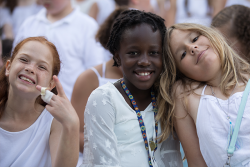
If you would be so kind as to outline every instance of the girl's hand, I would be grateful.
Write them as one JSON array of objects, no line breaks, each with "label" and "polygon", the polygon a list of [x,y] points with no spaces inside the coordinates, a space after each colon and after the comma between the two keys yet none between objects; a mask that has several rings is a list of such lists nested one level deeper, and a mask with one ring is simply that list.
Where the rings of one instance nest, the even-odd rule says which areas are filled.
[{"label": "girl's hand", "polygon": [[[54,80],[58,95],[53,95],[51,99],[49,104],[46,105],[46,108],[57,121],[61,123],[63,127],[70,127],[73,125],[77,125],[78,122],[79,124],[79,119],[74,108],[73,107],[65,94],[62,86],[57,76],[53,76],[53,80]],[[41,86],[37,84],[36,89],[41,92]]]}]

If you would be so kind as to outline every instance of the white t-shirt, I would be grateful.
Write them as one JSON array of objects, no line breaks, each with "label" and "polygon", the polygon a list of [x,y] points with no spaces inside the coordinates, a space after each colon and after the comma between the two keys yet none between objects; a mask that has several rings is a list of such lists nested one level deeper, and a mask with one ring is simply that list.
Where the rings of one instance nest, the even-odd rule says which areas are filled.
[{"label": "white t-shirt", "polygon": [[74,84],[77,78],[82,72],[91,67],[103,63],[103,49],[100,44],[96,43],[95,36],[98,26],[94,19],[86,15],[81,13],[79,10],[75,9],[68,15],[62,19],[51,24],[46,17],[46,9],[42,9],[38,14],[29,18],[24,22],[19,31],[16,37],[14,43],[14,47],[19,42],[25,38],[35,36],[44,36],[50,41],[55,44],[60,56],[61,62],[61,70],[59,75],[59,79],[61,83],[68,98],[70,99],[73,89]]},{"label": "white t-shirt", "polygon": [[[196,126],[200,147],[201,152],[206,163],[208,167],[222,167],[226,163],[227,159],[227,148],[229,129],[229,121],[225,112],[227,112],[232,122],[234,128],[236,120],[243,93],[244,92],[238,92],[232,95],[229,100],[223,100],[218,98],[218,102],[214,96],[204,94],[205,89],[211,89],[205,86],[203,90],[201,95],[200,102],[197,115]],[[236,150],[231,158],[231,166],[236,167],[250,167],[250,97],[248,94],[248,99],[245,108],[240,127],[237,139],[237,144],[239,142],[240,148]]]},{"label": "white t-shirt", "polygon": [[250,1],[248,0],[227,0],[225,7],[226,6],[227,7],[233,5],[243,5],[247,7],[250,7]]},{"label": "white t-shirt", "polygon": [[[136,167],[148,167],[148,153],[147,153],[136,113],[127,103],[115,86],[110,82],[92,91],[87,103],[84,115],[84,120],[85,124],[84,131],[84,148],[83,163],[81,167]],[[157,167],[182,167],[182,161],[179,149],[179,141],[170,136],[167,140],[162,143],[158,144],[157,149],[154,155],[157,163],[152,166]],[[141,112],[145,126],[148,140],[155,138],[155,128],[154,113],[152,104],[150,103],[146,109]],[[161,133],[161,128],[159,122],[158,133],[159,137]],[[150,152],[152,158],[153,152]]]},{"label": "white t-shirt", "polygon": [[26,6],[19,6],[15,7],[14,11],[13,9],[12,17],[12,21],[13,31],[14,35],[16,35],[23,22],[29,17],[38,13],[43,7],[38,5],[36,3]]},{"label": "white t-shirt", "polygon": [[44,110],[35,122],[31,126],[24,130],[17,132],[10,132],[0,128],[0,166],[3,167],[21,167],[19,166],[26,167],[51,167],[51,158],[49,145],[49,141],[51,125],[53,120],[53,116],[45,109]]},{"label": "white t-shirt", "polygon": [[109,15],[114,11],[116,6],[114,5],[116,5],[114,0],[97,0],[96,2],[98,6],[99,10],[99,12],[97,16],[97,23],[100,25],[104,22]]}]

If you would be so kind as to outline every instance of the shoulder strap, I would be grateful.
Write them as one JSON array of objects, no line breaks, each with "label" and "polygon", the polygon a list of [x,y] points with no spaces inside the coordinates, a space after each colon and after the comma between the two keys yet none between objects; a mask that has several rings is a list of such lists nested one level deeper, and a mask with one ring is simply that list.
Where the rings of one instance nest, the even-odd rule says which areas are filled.
[{"label": "shoulder strap", "polygon": [[235,125],[234,130],[230,144],[227,152],[228,152],[229,155],[233,155],[233,154],[235,150],[235,146],[238,134],[240,127],[241,122],[245,107],[248,97],[248,96],[250,89],[250,80],[249,80],[243,93],[243,94],[240,105],[236,121]]},{"label": "shoulder strap", "polygon": [[105,78],[105,73],[106,67],[106,63],[105,61],[102,65],[102,74],[103,72],[102,78]]},{"label": "shoulder strap", "polygon": [[96,74],[98,78],[98,81],[100,77],[101,77],[98,71],[93,67],[89,68],[94,71]]}]

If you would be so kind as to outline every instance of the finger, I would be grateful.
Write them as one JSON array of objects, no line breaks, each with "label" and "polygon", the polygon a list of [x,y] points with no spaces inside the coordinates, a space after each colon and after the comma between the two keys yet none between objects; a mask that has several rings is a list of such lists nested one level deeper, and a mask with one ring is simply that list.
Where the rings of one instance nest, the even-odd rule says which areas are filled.
[{"label": "finger", "polygon": [[43,88],[39,85],[37,85],[36,88],[39,92],[41,92],[41,88]]},{"label": "finger", "polygon": [[55,75],[54,74],[53,79],[55,83],[58,94],[58,96],[62,97],[66,97],[65,93],[61,84],[57,76]]}]

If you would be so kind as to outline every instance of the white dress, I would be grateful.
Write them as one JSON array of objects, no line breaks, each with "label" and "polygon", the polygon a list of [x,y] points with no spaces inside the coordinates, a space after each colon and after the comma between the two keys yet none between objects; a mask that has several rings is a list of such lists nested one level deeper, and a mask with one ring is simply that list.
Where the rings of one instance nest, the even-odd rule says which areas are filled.
[{"label": "white dress", "polygon": [[53,116],[45,109],[44,110],[34,123],[31,126],[24,130],[16,132],[10,132],[0,128],[0,167],[51,167],[51,158],[49,145],[49,141],[51,125],[53,120]]},{"label": "white dress", "polygon": [[[148,154],[145,148],[144,141],[141,132],[136,113],[127,103],[115,86],[111,83],[107,83],[93,91],[88,100],[85,111],[84,116],[85,127],[84,128],[84,148],[83,163],[80,167],[148,167]],[[155,153],[154,153],[157,164],[154,164],[154,167],[182,167],[182,162],[179,147],[179,140],[174,140],[172,136],[159,145]],[[153,107],[151,103],[144,111],[141,111],[147,133],[148,140],[152,140],[155,135],[155,125]],[[160,136],[161,130],[160,125],[158,131],[158,136]]]},{"label": "white dress", "polygon": [[[228,112],[228,100],[219,99],[220,105],[218,103],[216,97],[209,95],[204,95],[205,86],[202,93],[198,110],[196,125],[198,137],[199,139],[200,149],[204,159],[208,167],[222,167],[225,163],[227,159],[227,138],[229,130],[229,121],[227,120],[227,116],[223,111]],[[231,159],[231,167],[250,167],[250,95],[248,98],[245,108],[239,132],[237,140],[241,147],[235,151]],[[237,115],[243,92],[237,92],[230,97],[229,106],[229,115],[231,119],[234,128],[237,116]],[[223,110],[219,107],[222,106]]]}]

